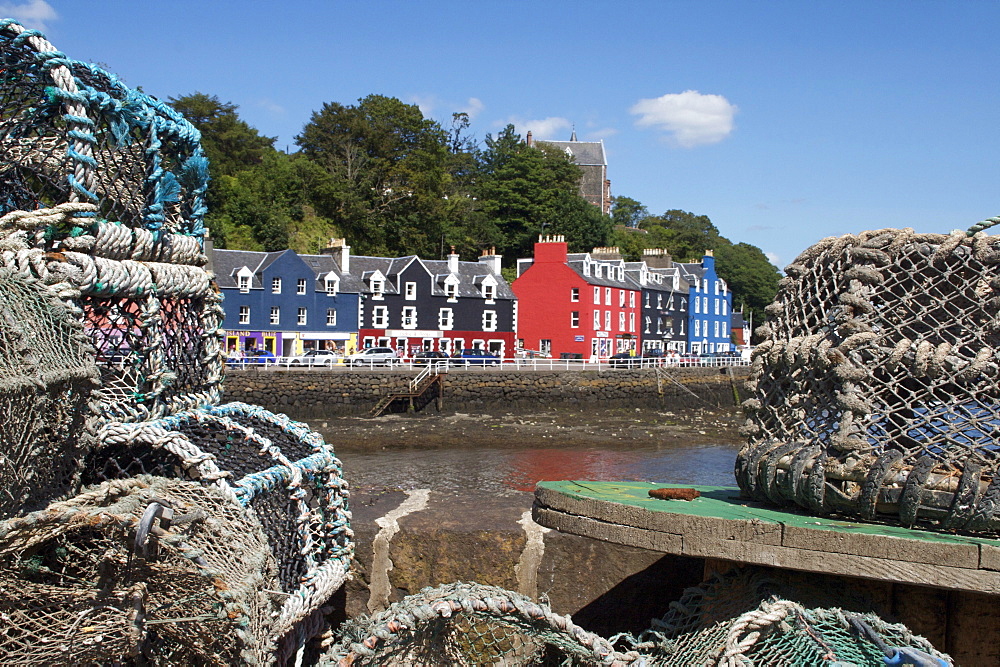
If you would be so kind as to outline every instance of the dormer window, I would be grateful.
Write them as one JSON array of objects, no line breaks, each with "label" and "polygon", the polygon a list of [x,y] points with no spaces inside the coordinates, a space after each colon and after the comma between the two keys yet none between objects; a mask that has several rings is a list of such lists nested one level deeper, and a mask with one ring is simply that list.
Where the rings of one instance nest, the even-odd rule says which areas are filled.
[{"label": "dormer window", "polygon": [[449,300],[453,300],[457,299],[458,285],[452,282],[446,282],[445,287],[445,293]]},{"label": "dormer window", "polygon": [[415,282],[405,282],[405,300],[416,300],[417,283]]},{"label": "dormer window", "polygon": [[337,294],[339,286],[339,280],[335,276],[329,275],[325,278],[324,282],[326,294],[330,296],[334,296]]},{"label": "dormer window", "polygon": [[484,298],[488,301],[492,301],[495,299],[496,291],[496,286],[491,284],[483,284],[483,294]]},{"label": "dormer window", "polygon": [[244,266],[236,273],[236,280],[240,293],[248,293],[251,287],[253,272],[248,267]]},{"label": "dormer window", "polygon": [[600,278],[602,278],[603,271],[603,267],[601,264],[597,264],[596,266],[595,264],[595,277]]},{"label": "dormer window", "polygon": [[370,286],[374,298],[381,298],[384,290],[384,281],[380,280],[372,280]]},{"label": "dormer window", "polygon": [[250,290],[250,280],[249,276],[242,275],[238,276],[239,288],[240,292],[244,293],[248,293]]}]

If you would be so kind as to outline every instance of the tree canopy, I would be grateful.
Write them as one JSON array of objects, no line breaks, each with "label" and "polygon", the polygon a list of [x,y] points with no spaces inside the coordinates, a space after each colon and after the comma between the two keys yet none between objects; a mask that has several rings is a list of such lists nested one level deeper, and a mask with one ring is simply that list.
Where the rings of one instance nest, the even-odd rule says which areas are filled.
[{"label": "tree canopy", "polygon": [[724,239],[708,217],[676,209],[653,215],[641,202],[621,195],[615,198],[610,217],[585,201],[579,192],[581,170],[566,153],[540,142],[528,147],[511,124],[479,143],[469,134],[470,116],[455,112],[447,129],[424,115],[418,107],[384,95],[369,95],[350,105],[329,101],[313,114],[295,140],[300,152],[290,155],[274,149],[274,138],[266,137],[239,118],[237,106],[198,92],[168,100],[199,129],[210,164],[207,223],[218,247],[267,251],[286,249],[315,254],[334,237],[345,237],[356,253],[396,256],[410,254],[442,259],[453,245],[460,254],[471,258],[492,247],[502,254],[509,269],[519,257],[531,256],[533,241],[541,234],[564,234],[572,252],[586,252],[597,246],[617,245],[627,260],[639,260],[645,248],[663,248],[679,261],[697,261],[707,249],[715,250],[718,271],[744,305],[760,315],[775,293],[779,274],[757,247]]}]

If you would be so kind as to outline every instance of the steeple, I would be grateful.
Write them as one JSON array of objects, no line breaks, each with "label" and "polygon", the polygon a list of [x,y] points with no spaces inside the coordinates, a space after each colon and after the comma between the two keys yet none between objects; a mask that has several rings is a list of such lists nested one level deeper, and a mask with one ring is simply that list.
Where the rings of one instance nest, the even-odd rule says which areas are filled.
[{"label": "steeple", "polygon": [[571,142],[575,142],[579,140],[577,140],[577,136],[575,130],[575,125],[574,123],[572,130],[572,132],[570,140]]}]

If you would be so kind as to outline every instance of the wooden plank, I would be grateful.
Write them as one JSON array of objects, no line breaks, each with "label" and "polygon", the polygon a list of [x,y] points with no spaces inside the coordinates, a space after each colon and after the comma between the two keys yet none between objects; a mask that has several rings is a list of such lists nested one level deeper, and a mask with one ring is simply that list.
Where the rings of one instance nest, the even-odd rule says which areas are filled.
[{"label": "wooden plank", "polygon": [[536,507],[533,511],[533,518],[535,522],[558,531],[593,538],[612,543],[642,548],[667,554],[680,554],[682,550],[682,536],[646,530],[624,525],[609,523],[586,517],[554,511],[549,509]]},{"label": "wooden plank", "polygon": [[939,564],[954,567],[978,569],[980,562],[979,545],[972,543],[938,543],[899,538],[894,536],[832,530],[822,530],[785,525],[781,545],[787,547],[919,563]]}]

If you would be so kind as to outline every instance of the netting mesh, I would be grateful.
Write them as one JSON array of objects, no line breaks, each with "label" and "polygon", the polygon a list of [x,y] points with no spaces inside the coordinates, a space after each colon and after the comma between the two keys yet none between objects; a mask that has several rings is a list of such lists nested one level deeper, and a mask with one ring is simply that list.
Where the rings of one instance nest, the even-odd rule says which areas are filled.
[{"label": "netting mesh", "polygon": [[268,591],[275,589],[276,575],[265,537],[256,518],[223,493],[191,482],[145,477],[103,484],[42,511],[0,523],[0,654],[5,664],[77,664],[87,662],[116,663],[127,660],[165,664],[265,664],[271,660],[271,627],[277,607]]},{"label": "netting mesh", "polygon": [[[935,659],[922,664],[951,664],[948,656],[939,652],[926,640],[911,633],[904,625],[888,623],[876,615],[857,610],[868,607],[867,601],[845,599],[843,591],[819,587],[805,575],[786,576],[780,581],[755,568],[747,568],[725,575],[716,575],[701,585],[687,590],[679,601],[671,603],[669,613],[652,623],[651,628],[636,638],[623,635],[615,638],[616,642],[649,657],[651,664],[676,665],[749,665],[766,666],[840,664],[881,667],[892,654]],[[836,605],[852,604],[847,610]]]},{"label": "netting mesh", "polygon": [[6,19],[0,22],[0,150],[5,158],[0,165],[0,263],[60,287],[60,295],[77,307],[102,369],[102,417],[122,421],[140,421],[219,401],[223,366],[219,329],[223,315],[218,291],[204,267],[207,260],[202,249],[204,202],[208,173],[198,131],[167,105],[125,86],[112,75],[92,65],[67,59],[38,34]]},{"label": "netting mesh", "polygon": [[427,589],[393,604],[385,611],[372,617],[351,621],[340,629],[337,641],[322,658],[320,665],[566,665],[609,664],[612,659],[620,658],[608,641],[573,624],[569,617],[553,614],[549,608],[511,591],[472,583],[455,583]]},{"label": "netting mesh", "polygon": [[740,487],[758,501],[800,505],[816,513],[836,512],[866,519],[890,520],[972,532],[996,532],[1000,526],[1000,489],[998,431],[1000,416],[998,307],[1000,303],[1000,236],[917,234],[910,230],[883,230],[821,241],[801,255],[786,271],[757,347],[748,388],[754,395],[745,402],[747,444],[738,456],[736,471]]},{"label": "netting mesh", "polygon": [[78,467],[85,452],[95,444],[93,435],[85,427],[85,417],[98,376],[93,351],[72,313],[53,292],[33,278],[0,267],[0,520],[20,512],[38,509],[50,500],[70,491],[79,476]]},{"label": "netting mesh", "polygon": [[260,519],[268,539],[269,548],[277,564],[279,590],[287,594],[275,632],[283,651],[307,638],[306,628],[316,628],[320,606],[342,585],[347,576],[353,552],[353,538],[347,501],[349,494],[340,463],[327,443],[306,425],[255,406],[234,403],[183,412],[143,423],[108,423],[98,432],[100,445],[87,459],[82,479],[89,483],[149,474],[166,477],[190,479],[226,490],[244,507],[251,508]]}]

